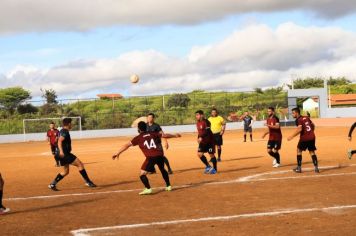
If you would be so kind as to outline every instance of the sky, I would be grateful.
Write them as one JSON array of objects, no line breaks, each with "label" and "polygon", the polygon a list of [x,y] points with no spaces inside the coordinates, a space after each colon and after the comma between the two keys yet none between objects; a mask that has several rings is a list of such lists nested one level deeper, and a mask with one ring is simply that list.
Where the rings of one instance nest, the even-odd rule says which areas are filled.
[{"label": "sky", "polygon": [[[37,0],[0,0],[0,11],[0,88],[19,86],[29,90],[34,98],[41,96],[41,89],[54,89],[61,98],[91,98],[100,93],[120,93],[126,96],[149,95],[186,92],[194,90],[225,91],[233,91],[252,90],[257,87],[263,88],[282,85],[290,82],[291,78],[345,76],[356,83],[356,0],[213,0],[197,0],[193,1],[181,0],[65,0],[59,1]],[[137,74],[140,78],[139,84],[131,84],[129,79],[132,74]]]}]

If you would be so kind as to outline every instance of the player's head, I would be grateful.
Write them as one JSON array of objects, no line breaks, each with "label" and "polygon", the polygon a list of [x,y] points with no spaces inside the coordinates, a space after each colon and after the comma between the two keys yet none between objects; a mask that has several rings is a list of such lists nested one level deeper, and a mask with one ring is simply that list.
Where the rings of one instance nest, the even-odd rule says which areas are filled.
[{"label": "player's head", "polygon": [[213,117],[217,117],[218,116],[218,112],[216,108],[213,108],[211,111],[211,116]]},{"label": "player's head", "polygon": [[274,115],[275,109],[274,107],[269,107],[267,111],[268,115],[270,116]]},{"label": "player's head", "polygon": [[246,110],[244,113],[245,116],[248,116],[249,114],[248,110],[247,112]]},{"label": "player's head", "polygon": [[298,118],[300,115],[300,109],[297,107],[292,109],[292,114],[293,118]]},{"label": "player's head", "polygon": [[155,114],[153,113],[149,113],[147,116],[147,122],[149,123],[153,123],[155,118]]},{"label": "player's head", "polygon": [[140,121],[138,124],[138,131],[139,133],[146,132],[147,128],[147,124],[143,121]]},{"label": "player's head", "polygon": [[51,128],[49,129],[54,129],[55,127],[55,123],[52,121],[49,126]]},{"label": "player's head", "polygon": [[204,117],[204,112],[201,110],[199,110],[195,112],[195,116],[197,121],[201,121]]},{"label": "player's head", "polygon": [[70,118],[64,118],[62,121],[62,125],[64,128],[71,129],[72,127],[72,119]]}]

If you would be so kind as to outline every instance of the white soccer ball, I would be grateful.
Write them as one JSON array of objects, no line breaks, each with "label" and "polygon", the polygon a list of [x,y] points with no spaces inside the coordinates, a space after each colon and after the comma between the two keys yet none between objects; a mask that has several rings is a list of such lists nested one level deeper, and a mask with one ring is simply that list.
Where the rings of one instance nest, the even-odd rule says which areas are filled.
[{"label": "white soccer ball", "polygon": [[138,83],[139,81],[139,76],[135,74],[133,74],[133,76],[132,74],[130,78],[131,82],[132,83]]}]

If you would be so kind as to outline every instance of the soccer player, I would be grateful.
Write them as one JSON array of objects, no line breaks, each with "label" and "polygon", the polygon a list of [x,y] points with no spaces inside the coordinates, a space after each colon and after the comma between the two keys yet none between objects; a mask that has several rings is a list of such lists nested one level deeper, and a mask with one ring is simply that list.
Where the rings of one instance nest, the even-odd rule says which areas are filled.
[{"label": "soccer player", "polygon": [[4,181],[1,175],[1,172],[0,175],[0,215],[3,214],[10,212],[10,209],[5,207],[2,203],[3,195]]},{"label": "soccer player", "polygon": [[69,166],[72,165],[77,167],[87,186],[92,188],[96,186],[89,178],[82,162],[75,155],[71,153],[72,150],[70,133],[69,132],[72,127],[72,123],[71,125],[72,119],[70,118],[64,118],[62,122],[63,123],[62,128],[60,132],[60,136],[58,140],[58,146],[59,152],[58,157],[60,164],[63,168],[62,172],[58,174],[51,184],[47,187],[55,191],[59,191],[56,186],[60,180],[61,181],[65,176],[69,174]]},{"label": "soccer player", "polygon": [[214,107],[211,111],[211,115],[208,120],[211,124],[211,129],[213,133],[215,142],[216,147],[217,145],[218,153],[218,157],[217,161],[220,162],[221,160],[222,149],[223,141],[223,136],[225,131],[226,125],[224,118],[219,115],[217,109],[215,108]]},{"label": "soccer player", "polygon": [[[349,131],[348,138],[348,139],[351,143],[352,139],[352,135],[353,131],[354,130],[356,126],[356,121],[351,127]],[[356,150],[349,149],[348,152],[348,157],[351,161],[353,154],[355,154],[356,152]]]},{"label": "soccer player", "polygon": [[275,111],[274,107],[269,107],[267,113],[268,111],[268,116],[267,120],[266,125],[269,129],[263,134],[262,139],[268,134],[269,134],[269,139],[267,145],[267,151],[270,156],[274,159],[273,162],[273,167],[276,168],[280,167],[280,156],[279,151],[281,147],[282,141],[282,135],[280,127],[279,118],[275,115]]},{"label": "soccer player", "polygon": [[[163,131],[159,124],[155,123],[155,114],[151,113],[150,112],[147,116],[147,132],[158,132],[163,134]],[[164,156],[164,162],[168,169],[168,172],[169,174],[173,174],[173,172],[171,168],[170,164],[166,156]],[[169,147],[169,145],[167,139],[163,139],[164,141],[164,146],[167,151]],[[156,172],[155,170],[154,173]]]},{"label": "soccer player", "polygon": [[247,133],[248,131],[250,135],[250,139],[251,143],[253,141],[252,136],[252,130],[253,118],[250,116],[248,111],[246,111],[243,116],[242,121],[243,119],[244,131],[244,142],[246,142]]},{"label": "soccer player", "polygon": [[297,148],[297,167],[293,170],[297,173],[301,173],[302,171],[302,152],[308,149],[308,150],[310,154],[314,165],[315,171],[315,173],[319,173],[318,162],[318,160],[315,152],[317,149],[315,145],[315,141],[316,137],[314,131],[315,127],[313,123],[310,119],[309,117],[300,115],[300,109],[298,108],[293,108],[292,111],[292,115],[296,120],[296,124],[297,128],[295,132],[289,137],[288,136],[288,141],[291,141],[295,136],[300,135],[300,139]]},{"label": "soccer player", "polygon": [[182,136],[179,134],[171,135],[173,134],[164,134],[160,132],[147,132],[147,124],[142,121],[138,123],[138,129],[139,135],[134,138],[130,142],[126,144],[121,147],[117,154],[113,155],[112,160],[119,159],[120,155],[132,146],[139,146],[146,158],[141,168],[140,178],[145,187],[143,191],[138,194],[143,195],[147,195],[153,193],[147,176],[148,173],[153,171],[156,164],[158,167],[166,184],[165,191],[171,191],[172,189],[170,182],[168,173],[164,167],[164,152],[162,147],[161,138],[177,138]]},{"label": "soccer player", "polygon": [[55,165],[56,167],[60,167],[60,165],[59,161],[57,157],[58,148],[58,144],[59,132],[57,128],[56,130],[55,123],[53,122],[51,122],[49,126],[49,130],[47,132],[47,140],[50,146],[52,154],[55,160]]},{"label": "soccer player", "polygon": [[[200,159],[204,164],[206,166],[205,171],[206,174],[216,174],[217,172],[217,160],[215,156],[215,147],[214,138],[213,134],[211,130],[211,125],[209,121],[204,117],[204,113],[202,110],[198,110],[195,114],[197,123],[196,122],[196,126],[198,131],[198,141],[199,145],[197,154]],[[208,153],[211,159],[210,161],[213,163],[213,167],[211,167],[204,154],[204,153]]]}]

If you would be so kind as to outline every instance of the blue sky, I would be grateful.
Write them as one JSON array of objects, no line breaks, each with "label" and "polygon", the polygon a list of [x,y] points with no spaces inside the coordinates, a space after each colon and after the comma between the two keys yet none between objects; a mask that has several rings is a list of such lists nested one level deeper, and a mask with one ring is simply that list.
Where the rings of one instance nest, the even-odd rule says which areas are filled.
[{"label": "blue sky", "polygon": [[[244,12],[230,13],[214,19],[198,19],[198,22],[184,23],[161,22],[150,25],[135,23],[122,23],[90,27],[84,30],[72,29],[63,30],[55,24],[52,28],[29,30],[23,29],[12,33],[5,32],[0,35],[0,78],[5,77],[1,87],[10,86],[22,86],[26,87],[31,83],[30,89],[35,96],[39,94],[36,88],[48,86],[58,90],[60,97],[94,96],[98,92],[120,92],[126,95],[171,93],[199,89],[199,81],[207,80],[211,85],[202,88],[209,90],[226,90],[230,89],[227,85],[234,81],[231,90],[246,89],[245,85],[237,80],[242,76],[251,76],[256,75],[256,82],[251,86],[277,86],[284,82],[287,74],[292,72],[296,68],[301,69],[295,73],[303,75],[309,71],[302,65],[310,66],[310,77],[318,69],[314,67],[322,66],[325,60],[314,56],[309,60],[281,70],[279,65],[268,66],[263,62],[255,62],[263,64],[259,67],[252,65],[246,65],[245,61],[253,62],[260,57],[250,58],[252,51],[262,46],[260,53],[273,52],[274,48],[278,51],[281,47],[272,43],[268,47],[261,41],[252,38],[249,52],[238,60],[234,59],[232,54],[227,60],[229,67],[221,66],[225,63],[214,60],[224,54],[229,54],[229,45],[236,50],[236,58],[240,57],[238,47],[243,51],[247,47],[239,44],[244,32],[249,37],[246,29],[256,26],[264,26],[277,35],[280,27],[291,22],[293,30],[300,30],[314,28],[316,38],[321,31],[333,30],[337,29],[342,36],[351,37],[348,41],[352,41],[356,28],[356,14],[352,12],[330,17],[320,17],[318,12],[294,8],[287,10],[277,10],[265,13],[251,10]],[[137,73],[134,68],[123,73],[117,72],[117,82],[115,79],[116,75],[109,75],[112,68],[100,67],[98,74],[103,73],[108,75],[92,77],[87,84],[85,79],[80,79],[80,83],[88,85],[79,90],[68,90],[61,83],[57,74],[53,75],[55,71],[79,61],[90,62],[94,64],[98,62],[116,65],[115,59],[123,57],[119,64],[128,63],[125,54],[129,54],[129,63],[136,63],[132,56],[138,56],[137,67]],[[151,51],[148,60],[164,60],[163,63],[177,65],[178,69],[171,66],[167,73],[160,71],[159,65],[144,61],[147,51]],[[130,71],[138,74],[143,79],[141,84],[132,89],[128,81]],[[343,46],[335,38],[326,42],[324,50],[342,50]],[[346,54],[342,59],[336,56],[330,59],[329,63],[337,64],[338,60],[350,61],[350,55]],[[325,76],[329,75],[342,76],[352,74],[353,71],[338,74],[336,68],[331,72],[322,72]],[[199,64],[190,60],[194,48],[198,49]],[[197,86],[174,86],[187,81],[197,81]],[[162,90],[155,91],[154,86],[158,83],[164,84]],[[261,71],[266,73],[266,77],[271,81],[261,81]],[[71,72],[66,71],[59,74],[69,79]],[[216,70],[206,73],[207,68],[211,68],[216,65]],[[81,72],[76,66],[75,76],[80,76]],[[88,86],[97,83],[103,82],[102,86]],[[288,49],[294,54],[296,49],[292,47]],[[209,57],[199,57],[209,52]],[[83,76],[87,76],[91,72],[86,71]],[[242,65],[248,69],[239,70]],[[304,46],[297,45],[299,51]],[[236,49],[234,44],[231,40],[236,40]],[[119,90],[116,85],[123,84]],[[272,77],[276,77],[276,81],[272,82]],[[265,31],[263,27],[257,30]],[[328,33],[324,31],[323,38]],[[73,87],[69,82],[68,87]],[[237,69],[233,70],[235,64]],[[348,46],[353,49],[353,45]]]}]

